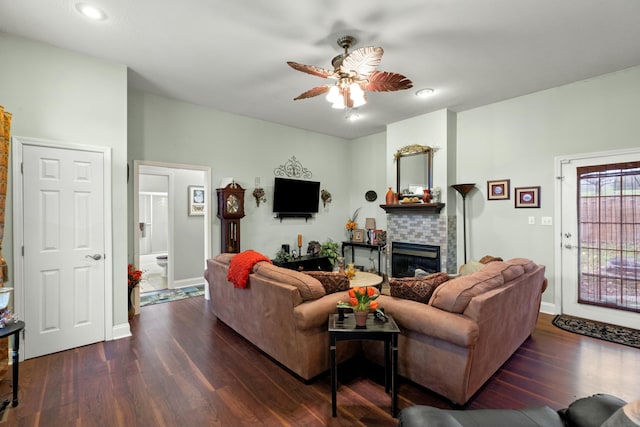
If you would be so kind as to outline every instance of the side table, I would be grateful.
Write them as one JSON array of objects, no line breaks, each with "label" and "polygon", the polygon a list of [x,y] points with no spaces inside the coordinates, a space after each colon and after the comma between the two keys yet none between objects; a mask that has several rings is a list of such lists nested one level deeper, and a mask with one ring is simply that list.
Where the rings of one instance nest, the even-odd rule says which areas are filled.
[{"label": "side table", "polygon": [[6,325],[4,328],[0,328],[0,338],[8,337],[12,335],[14,337],[12,355],[12,377],[13,387],[12,406],[15,407],[18,405],[18,395],[19,373],[19,344],[20,340],[19,336],[19,332],[25,328],[25,323],[22,321],[18,321]]},{"label": "side table", "polygon": [[360,328],[356,327],[354,314],[349,315],[340,320],[338,314],[330,314],[328,328],[330,340],[330,366],[332,397],[332,416],[337,417],[337,376],[336,353],[336,342],[342,340],[375,340],[384,341],[385,361],[385,393],[391,389],[391,415],[396,418],[397,406],[397,391],[398,335],[400,331],[392,316],[387,316],[388,320],[384,322],[375,320],[371,313],[368,317],[366,327]]}]

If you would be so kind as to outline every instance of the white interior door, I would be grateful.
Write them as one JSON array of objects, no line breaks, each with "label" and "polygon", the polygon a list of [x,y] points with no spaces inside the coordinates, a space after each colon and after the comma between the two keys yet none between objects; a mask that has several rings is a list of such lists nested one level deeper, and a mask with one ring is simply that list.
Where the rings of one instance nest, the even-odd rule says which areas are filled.
[{"label": "white interior door", "polygon": [[577,167],[614,164],[640,160],[640,151],[635,152],[613,153],[598,153],[559,160],[559,166],[561,179],[561,242],[560,246],[561,272],[561,313],[603,322],[640,329],[640,314],[632,312],[588,304],[578,303],[578,289],[580,277],[579,271],[581,251],[586,256],[585,251],[581,247],[578,228],[578,186]]},{"label": "white interior door", "polygon": [[105,262],[104,152],[38,146],[24,145],[22,150],[23,176],[24,305],[26,325],[25,358],[34,357],[105,340]]}]

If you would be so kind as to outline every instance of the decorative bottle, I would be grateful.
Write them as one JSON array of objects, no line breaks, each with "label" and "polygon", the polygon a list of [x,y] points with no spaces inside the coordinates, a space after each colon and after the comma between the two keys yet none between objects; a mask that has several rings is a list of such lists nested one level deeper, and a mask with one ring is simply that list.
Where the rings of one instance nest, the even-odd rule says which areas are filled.
[{"label": "decorative bottle", "polygon": [[391,186],[389,188],[386,194],[386,204],[389,205],[393,204],[394,202],[394,193]]}]

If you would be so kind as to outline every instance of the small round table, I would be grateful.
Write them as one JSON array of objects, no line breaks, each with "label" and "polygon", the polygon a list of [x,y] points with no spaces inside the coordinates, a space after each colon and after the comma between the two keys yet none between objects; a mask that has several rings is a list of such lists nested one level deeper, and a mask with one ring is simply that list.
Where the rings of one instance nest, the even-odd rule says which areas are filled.
[{"label": "small round table", "polygon": [[350,281],[350,287],[362,287],[373,286],[379,288],[383,281],[383,277],[373,273],[358,271],[354,277]]}]

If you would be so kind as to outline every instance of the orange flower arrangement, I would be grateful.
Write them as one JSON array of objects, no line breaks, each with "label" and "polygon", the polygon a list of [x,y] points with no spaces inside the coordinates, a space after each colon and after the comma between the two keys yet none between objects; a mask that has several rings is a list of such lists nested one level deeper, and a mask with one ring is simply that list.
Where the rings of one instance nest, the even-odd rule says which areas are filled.
[{"label": "orange flower arrangement", "polygon": [[142,275],[142,271],[135,268],[133,264],[128,264],[128,288],[132,288],[136,287],[139,283],[141,279]]},{"label": "orange flower arrangement", "polygon": [[342,308],[350,308],[356,311],[366,312],[372,310],[378,310],[378,301],[375,300],[380,296],[375,287],[356,287],[349,289],[348,293],[350,300],[347,302],[338,301],[337,307]]},{"label": "orange flower arrangement", "polygon": [[359,208],[354,211],[353,215],[349,218],[348,217],[345,227],[347,232],[351,237],[351,233],[356,229],[358,225],[356,221],[360,208]]}]

